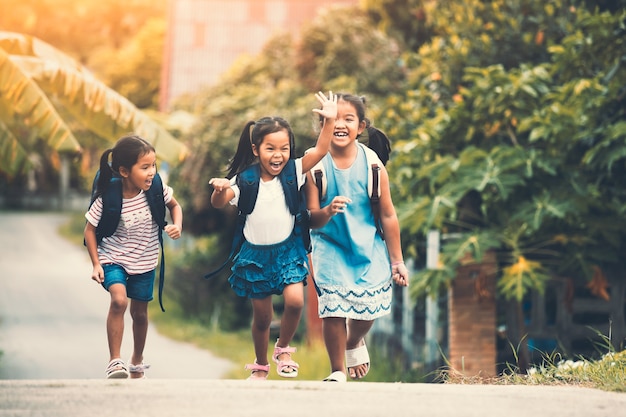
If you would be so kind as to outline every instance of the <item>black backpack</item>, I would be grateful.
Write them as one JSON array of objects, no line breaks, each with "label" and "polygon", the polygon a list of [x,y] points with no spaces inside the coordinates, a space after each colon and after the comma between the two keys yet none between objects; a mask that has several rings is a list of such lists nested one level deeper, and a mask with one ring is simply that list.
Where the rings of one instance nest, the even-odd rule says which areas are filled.
[{"label": "black backpack", "polygon": [[[121,214],[122,202],[122,179],[118,176],[114,175],[111,179],[107,188],[101,194],[97,188],[97,184],[100,173],[99,170],[95,176],[92,187],[91,198],[89,208],[99,195],[102,197],[103,206],[101,219],[96,229],[96,238],[98,246],[104,237],[112,236],[115,232],[119,224]],[[161,250],[161,255],[159,277],[159,303],[162,310],[165,312],[162,301],[162,295],[164,280],[165,259],[163,247],[163,229],[167,223],[165,220],[166,208],[164,200],[162,179],[158,173],[153,178],[151,186],[145,194],[153,219],[159,227],[158,237]]]},{"label": "black backpack", "polygon": [[[217,269],[205,275],[205,278],[210,278],[222,270],[236,255],[245,239],[243,231],[247,216],[254,210],[258,193],[260,178],[260,166],[256,164],[247,168],[237,175],[237,185],[240,191],[238,206],[238,212],[234,235],[230,253],[226,261]],[[294,233],[301,241],[308,254],[311,250],[310,231],[309,232],[310,218],[306,205],[306,201],[303,187],[299,190],[294,159],[290,159],[279,175],[279,179],[282,185],[286,201],[291,214],[295,216]]]}]

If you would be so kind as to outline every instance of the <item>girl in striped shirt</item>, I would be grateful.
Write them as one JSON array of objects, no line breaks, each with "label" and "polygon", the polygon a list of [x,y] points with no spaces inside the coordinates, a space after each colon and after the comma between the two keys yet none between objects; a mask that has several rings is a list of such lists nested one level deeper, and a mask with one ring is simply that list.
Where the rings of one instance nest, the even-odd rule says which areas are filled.
[{"label": "girl in striped shirt", "polygon": [[[153,218],[146,196],[156,173],[156,155],[154,147],[144,139],[131,134],[120,139],[113,148],[105,151],[101,156],[98,189],[100,193],[106,190],[113,175],[121,178],[122,204],[119,223],[114,233],[98,242],[95,231],[102,218],[103,206],[102,195],[96,198],[86,214],[85,242],[93,267],[91,278],[109,291],[111,300],[106,323],[110,360],[105,372],[107,378],[142,378],[148,366],[142,362],[148,326],[147,306],[153,298],[154,281],[159,252],[159,227]],[[162,192],[165,205],[169,210],[172,222],[164,227],[165,232],[172,240],[181,237],[183,216],[181,207],[173,196],[172,187],[164,185]],[[120,354],[124,327],[124,316],[129,303],[130,298],[130,311],[133,323],[134,350],[128,365],[121,358]]]}]

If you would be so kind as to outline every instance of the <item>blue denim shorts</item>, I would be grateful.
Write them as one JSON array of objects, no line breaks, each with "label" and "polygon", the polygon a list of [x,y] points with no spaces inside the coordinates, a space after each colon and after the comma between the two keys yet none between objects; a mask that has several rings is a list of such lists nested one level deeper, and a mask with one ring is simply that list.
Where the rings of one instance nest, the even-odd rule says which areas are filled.
[{"label": "blue denim shorts", "polygon": [[115,264],[103,264],[104,276],[103,287],[108,291],[111,285],[119,283],[125,285],[128,298],[147,302],[152,300],[153,296],[155,276],[155,269],[145,273],[133,275],[128,274],[122,266]]}]

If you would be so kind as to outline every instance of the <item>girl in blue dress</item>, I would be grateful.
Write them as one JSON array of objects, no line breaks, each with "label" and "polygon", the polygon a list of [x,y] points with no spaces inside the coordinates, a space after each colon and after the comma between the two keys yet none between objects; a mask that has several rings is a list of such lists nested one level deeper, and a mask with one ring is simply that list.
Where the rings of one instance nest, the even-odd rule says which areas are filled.
[{"label": "girl in blue dress", "polygon": [[331,374],[324,380],[346,382],[346,369],[353,380],[363,378],[369,370],[370,362],[365,339],[376,318],[390,313],[392,294],[392,283],[402,286],[408,286],[409,274],[402,255],[399,223],[390,193],[388,176],[382,161],[378,161],[380,177],[380,218],[384,239],[378,231],[368,192],[368,165],[364,147],[357,138],[366,132],[370,142],[381,139],[388,153],[388,139],[381,131],[369,126],[369,121],[365,117],[365,103],[363,98],[348,94],[338,94],[337,116],[329,152],[322,160],[327,181],[325,194],[321,197],[311,172],[306,184],[307,204],[311,214],[312,266],[318,294],[318,312],[323,321],[323,335],[331,366]]}]

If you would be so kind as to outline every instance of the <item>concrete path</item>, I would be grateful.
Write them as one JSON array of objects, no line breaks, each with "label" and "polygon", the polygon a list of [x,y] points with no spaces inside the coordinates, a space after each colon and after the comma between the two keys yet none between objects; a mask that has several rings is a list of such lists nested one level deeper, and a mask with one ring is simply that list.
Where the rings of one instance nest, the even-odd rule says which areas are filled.
[{"label": "concrete path", "polygon": [[312,381],[278,381],[145,379],[120,381],[90,380],[0,381],[0,417],[34,416],[57,417],[78,416],[119,417],[123,416],[142,417],[205,417],[210,416],[231,417],[250,416],[273,417],[321,417],[325,416],[358,417],[417,417],[421,416],[462,417],[611,417],[622,416],[626,407],[626,395],[573,387],[418,384],[351,382],[343,384]]},{"label": "concrete path", "polygon": [[[102,287],[90,279],[91,265],[86,249],[77,246],[57,235],[58,227],[68,219],[63,214],[48,213],[0,212],[0,352],[0,379],[77,379],[104,378],[104,369],[109,361],[105,325],[110,296]],[[149,330],[144,360],[152,365],[147,374],[152,378],[193,378],[218,379],[229,370],[232,364],[192,345],[173,341],[162,336],[151,326]],[[122,351],[123,359],[127,360],[132,352],[131,322],[128,311]]]}]

